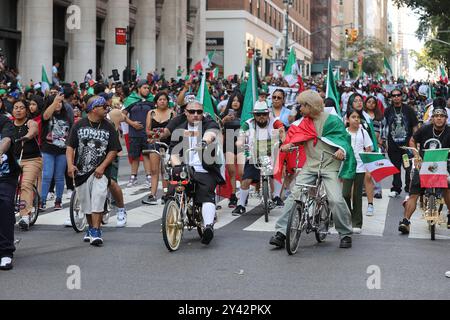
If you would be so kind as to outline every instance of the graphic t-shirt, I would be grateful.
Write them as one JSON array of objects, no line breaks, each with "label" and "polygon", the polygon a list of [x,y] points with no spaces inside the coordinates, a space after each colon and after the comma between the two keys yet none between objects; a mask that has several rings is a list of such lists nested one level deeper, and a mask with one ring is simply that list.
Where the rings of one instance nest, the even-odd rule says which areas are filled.
[{"label": "graphic t-shirt", "polygon": [[388,131],[388,144],[390,149],[398,150],[398,146],[403,146],[407,145],[413,133],[413,128],[418,125],[418,121],[416,116],[413,110],[407,105],[404,105],[400,108],[396,108],[392,106],[385,111],[385,115],[386,127]]},{"label": "graphic t-shirt", "polygon": [[[87,119],[81,119],[78,123],[74,125],[69,138],[68,145],[74,149],[76,154],[75,159],[75,165],[79,171],[77,173],[75,179],[75,183],[77,187],[85,183],[88,179],[95,171],[98,166],[105,160],[108,153],[112,151],[120,152],[122,150],[117,132],[112,124],[106,120],[105,120],[100,123],[92,123]],[[105,171],[105,175],[109,180],[110,176],[109,168]]]},{"label": "graphic t-shirt", "polygon": [[58,155],[65,154],[66,150],[66,143],[72,124],[68,116],[60,114],[55,113],[48,121],[42,120],[42,132],[41,141],[42,143],[41,150],[43,153],[56,154]]},{"label": "graphic t-shirt", "polygon": [[420,155],[423,159],[424,154],[424,150],[429,150],[450,148],[450,128],[447,126],[445,126],[444,130],[439,132],[433,129],[433,125],[425,125],[416,132],[413,137],[416,143],[420,145]]}]

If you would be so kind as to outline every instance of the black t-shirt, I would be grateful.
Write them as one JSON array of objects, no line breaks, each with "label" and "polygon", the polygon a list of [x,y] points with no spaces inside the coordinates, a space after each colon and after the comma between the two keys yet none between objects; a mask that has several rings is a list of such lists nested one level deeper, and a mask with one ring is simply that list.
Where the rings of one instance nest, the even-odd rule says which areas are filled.
[{"label": "black t-shirt", "polygon": [[415,113],[413,109],[406,105],[402,105],[402,108],[396,108],[392,106],[385,110],[385,118],[386,124],[388,131],[388,145],[391,150],[397,150],[399,146],[403,146],[408,145],[409,141],[413,134],[413,128],[418,126],[418,120]]},{"label": "black t-shirt", "polygon": [[52,117],[47,121],[42,118],[41,148],[41,152],[46,153],[60,155],[65,154],[66,150],[66,144],[69,134],[71,128],[73,123],[67,113],[54,113]]},{"label": "black t-shirt", "polygon": [[13,123],[5,115],[0,114],[0,141],[5,138],[11,138],[11,145],[7,152],[2,155],[2,162],[0,165],[0,181],[5,182],[17,182],[17,178],[20,172],[20,169],[13,152],[14,148],[14,136],[15,132]]},{"label": "black t-shirt", "polygon": [[430,125],[426,125],[420,128],[413,136],[416,143],[420,145],[420,155],[423,159],[424,154],[424,150],[443,149],[450,148],[450,129],[447,125],[442,132],[433,131],[433,126],[431,123]]},{"label": "black t-shirt", "polygon": [[171,134],[182,124],[187,121],[187,118],[185,114],[183,113],[178,116],[174,118],[171,120],[170,121],[166,127],[171,133]]},{"label": "black t-shirt", "polygon": [[[95,171],[98,166],[105,160],[108,153],[112,151],[120,152],[122,149],[117,132],[112,124],[108,121],[104,120],[100,123],[91,123],[88,118],[80,120],[77,124],[75,124],[69,136],[68,145],[74,149],[76,154],[75,159],[75,165],[79,171],[76,173],[75,183],[77,187],[85,183],[88,179]],[[109,180],[110,176],[109,168],[105,171],[105,175]]]},{"label": "black t-shirt", "polygon": [[[38,144],[37,137],[36,137],[31,140],[24,143],[25,144],[19,143],[15,144],[14,149],[15,158],[19,159],[22,154],[22,160],[32,159],[41,157],[41,152]],[[14,138],[17,139],[21,138],[27,135],[29,131],[28,125],[29,119],[26,123],[21,126],[14,125],[15,130],[15,134]]]}]

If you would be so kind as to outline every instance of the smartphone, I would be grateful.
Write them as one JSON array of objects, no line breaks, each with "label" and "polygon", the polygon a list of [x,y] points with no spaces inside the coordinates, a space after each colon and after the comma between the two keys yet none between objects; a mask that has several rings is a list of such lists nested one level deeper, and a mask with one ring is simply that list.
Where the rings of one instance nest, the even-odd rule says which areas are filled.
[{"label": "smartphone", "polygon": [[231,109],[228,111],[228,115],[233,116],[235,116],[235,110]]}]

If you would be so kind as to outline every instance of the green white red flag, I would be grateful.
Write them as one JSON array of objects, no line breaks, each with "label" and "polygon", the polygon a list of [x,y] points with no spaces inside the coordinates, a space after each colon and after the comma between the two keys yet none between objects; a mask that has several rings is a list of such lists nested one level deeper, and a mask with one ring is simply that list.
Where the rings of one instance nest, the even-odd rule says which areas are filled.
[{"label": "green white red flag", "polygon": [[448,156],[450,149],[436,149],[434,150],[426,150],[421,167],[420,174],[420,178],[421,188],[448,188],[448,173],[447,166]]},{"label": "green white red flag", "polygon": [[193,70],[197,72],[200,71],[208,69],[211,64],[213,58],[215,53],[215,51],[213,52],[209,52],[207,56],[200,61],[194,66]]},{"label": "green white red flag", "polygon": [[449,81],[447,73],[445,69],[441,65],[440,67],[440,74],[441,72],[440,80],[445,83],[447,84]]},{"label": "green white red flag", "polygon": [[365,165],[367,171],[370,172],[373,178],[377,183],[381,181],[387,177],[400,173],[400,171],[393,165],[391,161],[385,158],[384,154],[380,153],[360,153],[360,157],[362,161]]}]

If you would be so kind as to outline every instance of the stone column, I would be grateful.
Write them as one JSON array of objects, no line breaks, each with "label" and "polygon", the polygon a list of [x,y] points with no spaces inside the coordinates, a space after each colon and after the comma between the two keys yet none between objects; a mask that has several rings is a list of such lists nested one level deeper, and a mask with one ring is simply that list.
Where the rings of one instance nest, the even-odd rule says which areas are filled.
[{"label": "stone column", "polygon": [[[121,77],[121,81],[123,80],[122,75],[127,63],[127,54],[126,45],[116,45],[115,28],[127,28],[129,25],[129,0],[109,0],[107,7],[107,15],[105,23],[106,28],[105,43],[105,67],[103,71],[106,75],[112,74],[112,69],[117,69]],[[132,67],[133,63],[129,66]]]},{"label": "stone column", "polygon": [[69,43],[69,48],[67,62],[67,74],[66,79],[69,81],[76,81],[79,83],[83,81],[86,73],[89,69],[93,69],[93,76],[95,80],[96,68],[96,2],[91,0],[74,0],[73,4],[79,6],[81,10],[81,29],[69,31],[68,35]]},{"label": "stone column", "polygon": [[18,14],[20,18],[18,27],[22,32],[22,36],[19,63],[19,71],[25,84],[31,79],[33,79],[35,83],[41,81],[42,69],[44,65],[49,79],[51,82],[51,71],[53,63],[53,0],[43,0],[39,1],[31,0],[20,0]]},{"label": "stone column", "polygon": [[194,23],[194,40],[192,46],[192,51],[191,56],[193,60],[191,67],[196,63],[201,60],[206,56],[206,0],[196,0],[193,2],[196,12]]},{"label": "stone column", "polygon": [[[135,56],[139,62],[142,70],[142,77],[146,77],[147,73],[154,71],[156,64],[156,11],[155,0],[136,0],[137,9],[136,24],[134,32],[135,36],[133,40],[135,48]],[[136,61],[132,61],[132,66],[135,66]]]},{"label": "stone column", "polygon": [[165,79],[176,78],[176,70],[179,65],[182,69],[186,69],[187,51],[186,20],[187,22],[187,5],[186,1],[165,1],[163,5],[160,28],[161,30],[159,37],[160,55],[158,61],[158,70],[160,73],[162,68],[165,68]]}]

